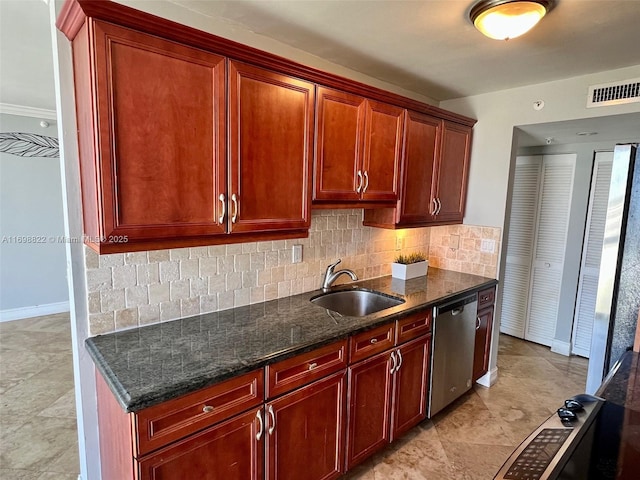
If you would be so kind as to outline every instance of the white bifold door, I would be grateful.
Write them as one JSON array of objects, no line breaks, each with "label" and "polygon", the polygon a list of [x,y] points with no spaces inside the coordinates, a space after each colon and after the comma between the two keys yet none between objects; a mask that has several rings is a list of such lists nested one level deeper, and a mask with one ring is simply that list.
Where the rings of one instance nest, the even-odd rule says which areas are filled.
[{"label": "white bifold door", "polygon": [[502,303],[501,332],[535,342],[550,346],[555,334],[565,251],[576,158],[575,154],[524,156],[516,158],[515,173],[506,251],[506,267],[502,284]]},{"label": "white bifold door", "polygon": [[582,256],[572,335],[572,353],[589,358],[592,332],[595,313],[601,255],[602,253],[609,192],[613,160],[613,152],[597,152],[595,155],[590,194]]}]

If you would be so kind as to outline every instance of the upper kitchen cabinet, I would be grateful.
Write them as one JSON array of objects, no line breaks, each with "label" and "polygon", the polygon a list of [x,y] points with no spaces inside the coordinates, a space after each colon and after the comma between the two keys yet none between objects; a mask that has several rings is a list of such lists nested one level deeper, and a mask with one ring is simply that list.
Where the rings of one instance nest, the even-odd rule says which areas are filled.
[{"label": "upper kitchen cabinet", "polygon": [[74,68],[84,220],[84,233],[89,244],[100,251],[109,251],[109,247],[127,249],[129,244],[142,239],[151,240],[219,234],[225,231],[217,198],[226,188],[225,129],[225,58],[101,21],[86,22],[74,42]]},{"label": "upper kitchen cabinet", "polygon": [[317,120],[315,163],[314,202],[321,204],[339,205],[345,204],[350,206],[354,203],[363,202],[393,203],[397,200],[396,185],[396,178],[400,155],[404,109],[387,104],[366,99],[360,96],[323,87],[318,87],[316,110]]},{"label": "upper kitchen cabinet", "polygon": [[310,203],[311,165],[313,138],[314,84],[235,61],[230,61],[229,102],[230,134],[230,232],[265,232],[308,229],[310,222]]},{"label": "upper kitchen cabinet", "polygon": [[438,224],[462,223],[464,214],[470,152],[471,136],[472,128],[447,121],[443,121],[441,147],[437,169],[436,191],[434,196],[437,204],[435,219]]},{"label": "upper kitchen cabinet", "polygon": [[463,219],[466,194],[470,148],[471,127],[409,110],[406,117],[401,169],[399,198],[395,209],[387,208],[364,211],[364,225],[388,228],[402,228],[461,223]]},{"label": "upper kitchen cabinet", "polygon": [[72,43],[85,243],[100,253],[108,253],[301,237],[308,236],[311,206],[378,209],[366,215],[367,224],[392,228],[458,222],[462,219],[472,119],[298,63],[110,1],[65,0],[56,24]]}]

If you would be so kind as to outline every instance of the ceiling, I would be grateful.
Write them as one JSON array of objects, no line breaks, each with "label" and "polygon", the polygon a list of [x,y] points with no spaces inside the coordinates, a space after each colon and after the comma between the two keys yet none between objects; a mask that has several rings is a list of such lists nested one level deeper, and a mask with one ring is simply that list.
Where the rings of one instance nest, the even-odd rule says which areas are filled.
[{"label": "ceiling", "polygon": [[380,1],[278,0],[211,1],[207,0],[169,0],[193,11],[239,24],[255,32],[374,77],[422,94],[440,101],[531,84],[539,83],[640,64],[640,0],[599,1],[589,0],[562,0],[538,26],[524,36],[504,42],[490,39],[479,33],[468,19],[468,13],[475,0]]},{"label": "ceiling", "polygon": [[[378,1],[312,0],[245,0],[227,1],[205,0],[168,0],[187,11],[199,13],[276,40],[349,68],[438,100],[443,100],[549,81],[640,64],[640,0],[559,0],[557,7],[533,30],[524,36],[505,42],[488,39],[475,30],[467,16],[473,0]],[[48,6],[41,0],[0,0],[0,102],[49,109],[55,108]],[[591,119],[588,127],[573,123],[565,125],[565,134],[559,133],[559,125],[523,127],[523,145],[535,145],[551,135],[559,143],[594,141],[594,137],[575,137],[576,131],[593,130],[599,132],[598,139],[618,134],[621,128],[635,128],[637,133],[640,122],[610,118],[606,120]]]}]

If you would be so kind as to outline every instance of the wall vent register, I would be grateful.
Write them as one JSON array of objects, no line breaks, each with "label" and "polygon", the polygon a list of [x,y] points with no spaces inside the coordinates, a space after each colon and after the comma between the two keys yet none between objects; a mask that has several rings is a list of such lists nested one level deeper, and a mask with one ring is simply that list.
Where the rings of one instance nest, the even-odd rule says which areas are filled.
[{"label": "wall vent register", "polygon": [[640,78],[623,81],[589,86],[587,107],[610,106],[638,102],[640,102]]}]

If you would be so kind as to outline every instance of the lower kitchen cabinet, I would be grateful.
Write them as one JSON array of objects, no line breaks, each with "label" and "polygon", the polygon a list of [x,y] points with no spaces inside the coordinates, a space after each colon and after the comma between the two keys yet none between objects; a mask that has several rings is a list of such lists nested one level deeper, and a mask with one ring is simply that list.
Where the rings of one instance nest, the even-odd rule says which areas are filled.
[{"label": "lower kitchen cabinet", "polygon": [[392,401],[391,395],[393,385],[391,352],[388,351],[360,362],[349,368],[348,375],[349,379],[347,439],[346,452],[346,466],[347,470],[359,463],[389,443],[390,427],[390,413]]},{"label": "lower kitchen cabinet", "polygon": [[496,291],[495,286],[478,292],[478,309],[476,321],[476,328],[474,354],[474,358],[472,379],[474,382],[484,375],[488,372],[494,310]]},{"label": "lower kitchen cabinet", "polygon": [[427,399],[429,375],[429,355],[431,343],[431,335],[427,335],[401,346],[397,351],[397,365],[395,371],[392,413],[392,431],[390,440],[393,441],[421,421],[426,418]]},{"label": "lower kitchen cabinet", "polygon": [[380,449],[426,418],[426,402],[428,386],[429,358],[431,335],[428,334],[396,348],[355,364],[349,368],[349,391],[348,396],[349,414],[347,430],[347,455],[346,466],[347,470],[361,462]]},{"label": "lower kitchen cabinet", "polygon": [[254,409],[185,439],[151,454],[138,462],[139,480],[166,480],[187,479],[210,480],[262,480],[264,460],[264,434],[261,416],[263,409]]},{"label": "lower kitchen cabinet", "polygon": [[474,382],[484,375],[488,372],[491,338],[491,334],[494,312],[494,306],[478,311],[476,322],[476,330],[474,355],[473,374],[472,378]]},{"label": "lower kitchen cabinet", "polygon": [[345,389],[345,372],[341,371],[326,378],[307,385],[266,404],[265,424],[267,448],[266,463],[266,480],[326,480],[338,478],[343,473],[343,433]]}]

